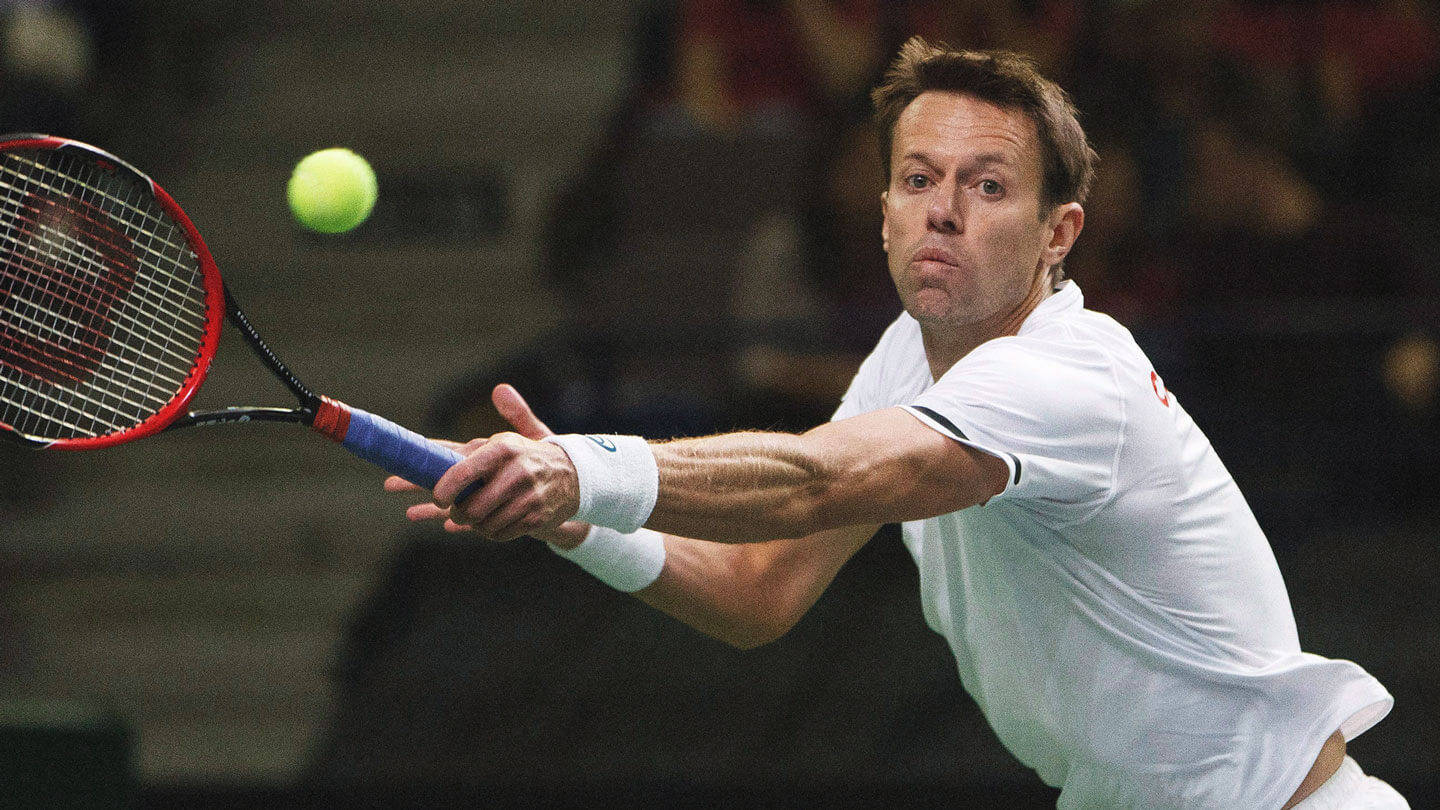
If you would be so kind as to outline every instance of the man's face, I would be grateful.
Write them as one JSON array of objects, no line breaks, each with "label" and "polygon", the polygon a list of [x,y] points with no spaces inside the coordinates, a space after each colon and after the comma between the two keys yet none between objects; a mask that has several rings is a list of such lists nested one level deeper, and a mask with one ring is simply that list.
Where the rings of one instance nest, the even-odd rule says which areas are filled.
[{"label": "man's face", "polygon": [[905,309],[925,327],[964,328],[1005,319],[1049,276],[1042,260],[1054,232],[1053,217],[1039,217],[1043,170],[1035,125],[1027,115],[956,93],[931,91],[922,93],[904,109],[895,125],[891,157],[891,180],[883,199],[883,235],[891,274]]}]

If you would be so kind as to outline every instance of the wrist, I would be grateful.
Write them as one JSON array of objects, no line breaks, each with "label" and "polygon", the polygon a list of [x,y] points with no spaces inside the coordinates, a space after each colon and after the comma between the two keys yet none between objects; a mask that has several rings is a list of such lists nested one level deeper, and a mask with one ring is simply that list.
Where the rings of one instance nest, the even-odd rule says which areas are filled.
[{"label": "wrist", "polygon": [[592,525],[578,521],[567,521],[559,526],[547,529],[534,531],[529,534],[536,539],[544,541],[559,550],[570,550],[580,545],[586,538]]},{"label": "wrist", "polygon": [[641,437],[629,436],[565,434],[546,437],[544,441],[558,445],[565,451],[576,471],[579,507],[572,519],[613,529],[622,533],[634,532],[644,525],[655,505],[658,495],[658,468],[649,444]]},{"label": "wrist", "polygon": [[601,581],[623,592],[632,593],[649,586],[658,578],[664,567],[665,551],[663,536],[651,530],[641,529],[632,533],[624,533],[599,525],[590,527],[582,542],[573,548],[567,549],[551,542],[550,548],[560,556],[570,560]]}]

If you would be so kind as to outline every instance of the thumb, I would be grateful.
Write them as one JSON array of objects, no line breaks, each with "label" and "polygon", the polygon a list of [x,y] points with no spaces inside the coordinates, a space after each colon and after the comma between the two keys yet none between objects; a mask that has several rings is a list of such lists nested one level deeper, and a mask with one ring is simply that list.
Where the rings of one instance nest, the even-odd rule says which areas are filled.
[{"label": "thumb", "polygon": [[492,393],[492,401],[499,414],[515,428],[516,432],[529,439],[536,440],[555,434],[552,430],[535,415],[526,401],[514,387],[508,384],[501,384],[496,386]]}]

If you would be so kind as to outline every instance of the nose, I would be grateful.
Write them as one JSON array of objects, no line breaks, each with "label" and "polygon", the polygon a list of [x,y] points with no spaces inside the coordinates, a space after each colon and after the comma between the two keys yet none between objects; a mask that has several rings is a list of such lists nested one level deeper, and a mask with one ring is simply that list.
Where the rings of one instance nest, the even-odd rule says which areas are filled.
[{"label": "nose", "polygon": [[930,197],[927,207],[927,225],[929,230],[945,234],[953,234],[961,231],[962,221],[959,208],[958,190],[942,186]]}]

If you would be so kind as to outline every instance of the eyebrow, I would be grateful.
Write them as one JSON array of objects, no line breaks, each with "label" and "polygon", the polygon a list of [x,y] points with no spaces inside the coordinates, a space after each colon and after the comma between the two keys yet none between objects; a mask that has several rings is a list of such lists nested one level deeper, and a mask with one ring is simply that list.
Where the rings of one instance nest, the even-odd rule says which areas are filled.
[{"label": "eyebrow", "polygon": [[[998,166],[1015,169],[1014,164],[1007,154],[1000,152],[987,152],[977,155],[963,166],[962,173],[970,175],[989,167]],[[913,151],[902,156],[902,162],[906,160],[915,160],[935,169],[939,168],[938,163],[926,153]]]}]

